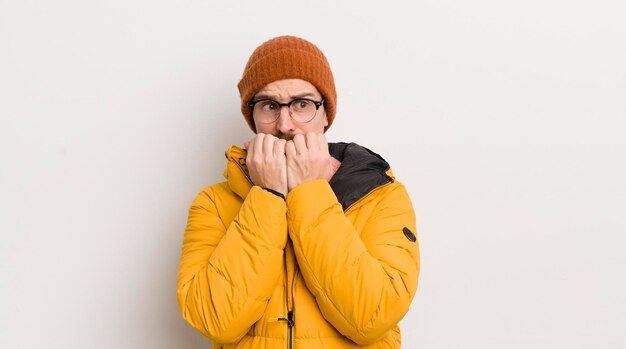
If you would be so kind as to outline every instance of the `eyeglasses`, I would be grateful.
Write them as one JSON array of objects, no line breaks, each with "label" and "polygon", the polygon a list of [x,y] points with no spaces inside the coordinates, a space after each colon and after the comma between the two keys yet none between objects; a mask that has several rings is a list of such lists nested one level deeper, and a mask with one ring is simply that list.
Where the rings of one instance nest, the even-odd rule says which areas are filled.
[{"label": "eyeglasses", "polygon": [[269,124],[275,122],[279,117],[282,107],[287,107],[290,115],[292,119],[300,123],[307,123],[314,119],[318,110],[325,100],[317,101],[306,98],[301,98],[295,99],[287,103],[281,103],[271,99],[264,99],[266,98],[248,102],[248,105],[252,110],[255,117],[259,122]]}]

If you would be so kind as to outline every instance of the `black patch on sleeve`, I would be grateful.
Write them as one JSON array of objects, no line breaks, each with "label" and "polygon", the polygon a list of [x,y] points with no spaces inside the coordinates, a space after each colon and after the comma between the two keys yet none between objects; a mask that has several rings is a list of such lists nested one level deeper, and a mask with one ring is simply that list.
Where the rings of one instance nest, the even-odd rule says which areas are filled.
[{"label": "black patch on sleeve", "polygon": [[412,242],[416,242],[416,238],[415,234],[406,227],[404,227],[402,231],[407,238],[409,240]]}]

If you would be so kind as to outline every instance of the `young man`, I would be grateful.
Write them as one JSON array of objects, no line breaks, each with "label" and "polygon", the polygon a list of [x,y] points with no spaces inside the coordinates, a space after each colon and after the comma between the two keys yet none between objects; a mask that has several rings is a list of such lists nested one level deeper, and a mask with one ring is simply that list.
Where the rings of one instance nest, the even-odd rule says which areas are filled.
[{"label": "young man", "polygon": [[335,118],[336,94],[332,73],[324,54],[312,43],[296,37],[282,36],[265,42],[254,51],[247,64],[239,85],[242,113],[256,136],[245,144],[245,149],[233,145],[227,151],[226,181],[205,188],[192,203],[184,238],[177,285],[177,296],[184,319],[213,341],[216,348],[400,348],[400,332],[397,324],[407,312],[416,290],[419,271],[419,255],[414,211],[404,186],[395,179],[387,163],[380,156],[354,143],[327,143],[324,134]]}]

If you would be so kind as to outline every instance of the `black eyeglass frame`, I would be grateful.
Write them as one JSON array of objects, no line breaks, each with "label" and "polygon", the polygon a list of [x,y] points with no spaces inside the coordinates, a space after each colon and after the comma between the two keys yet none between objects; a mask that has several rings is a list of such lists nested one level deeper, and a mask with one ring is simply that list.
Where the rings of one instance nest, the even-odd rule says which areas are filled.
[{"label": "black eyeglass frame", "polygon": [[250,108],[254,111],[254,108],[257,103],[265,101],[269,101],[274,103],[279,106],[276,113],[276,118],[272,122],[276,121],[280,115],[280,111],[282,107],[286,107],[289,111],[289,115],[293,118],[292,112],[290,108],[294,102],[299,101],[305,100],[311,102],[315,105],[316,111],[313,115],[309,120],[301,123],[307,123],[313,120],[317,114],[317,112],[324,103],[325,101],[325,97],[320,101],[315,100],[307,98],[298,98],[294,99],[287,103],[281,103],[275,100],[268,98],[261,98],[263,99],[253,100],[249,101],[247,105]]}]

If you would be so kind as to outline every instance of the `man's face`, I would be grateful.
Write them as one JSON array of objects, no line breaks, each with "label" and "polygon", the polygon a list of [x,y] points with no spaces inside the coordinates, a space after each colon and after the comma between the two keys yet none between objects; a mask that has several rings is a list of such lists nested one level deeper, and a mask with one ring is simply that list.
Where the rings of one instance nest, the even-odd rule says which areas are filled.
[{"label": "man's face", "polygon": [[[257,133],[270,134],[282,139],[291,140],[296,134],[305,134],[309,132],[324,133],[324,129],[328,124],[328,118],[323,104],[317,111],[314,118],[310,121],[305,123],[294,120],[290,115],[289,109],[285,107],[280,108],[280,113],[276,121],[269,123],[264,123],[259,121],[255,115],[254,120]],[[315,86],[307,81],[299,79],[287,79],[275,81],[262,88],[253,98],[253,100],[268,98],[281,103],[288,103],[294,99],[301,98],[308,98],[319,102],[323,98]]]}]

